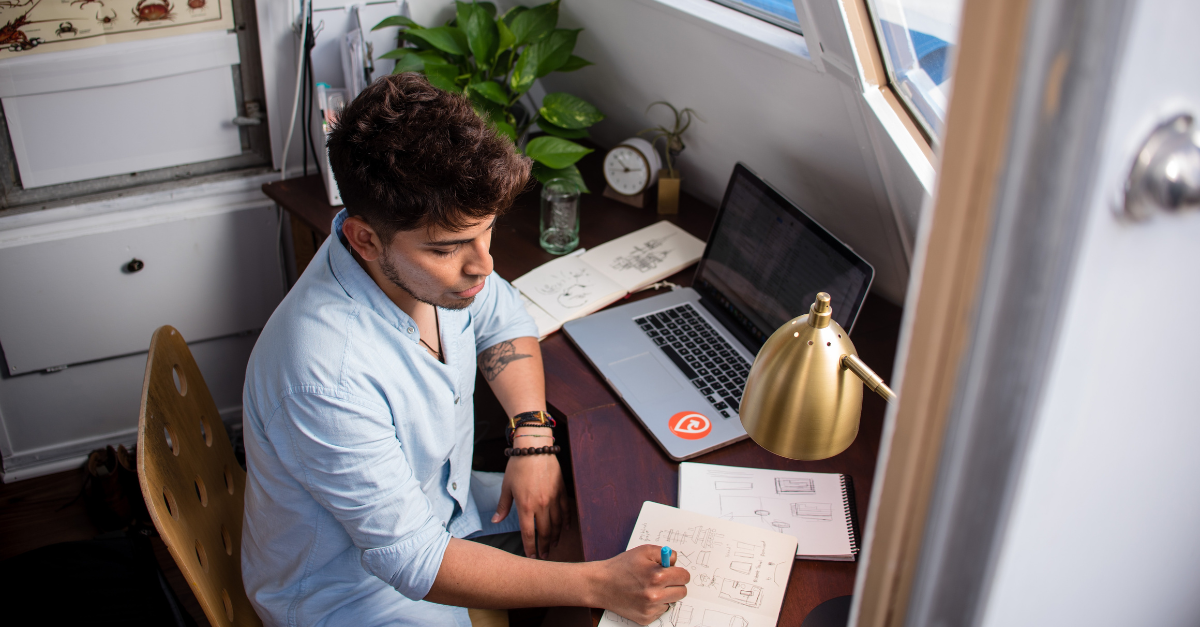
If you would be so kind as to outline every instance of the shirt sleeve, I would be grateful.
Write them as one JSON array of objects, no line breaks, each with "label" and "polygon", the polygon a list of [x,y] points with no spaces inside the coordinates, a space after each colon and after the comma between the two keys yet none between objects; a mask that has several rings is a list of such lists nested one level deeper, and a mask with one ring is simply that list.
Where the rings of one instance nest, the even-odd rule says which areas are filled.
[{"label": "shirt sleeve", "polygon": [[341,524],[357,548],[363,551],[361,562],[364,568],[412,600],[422,600],[431,589],[450,538],[420,486],[397,439],[390,414],[381,408],[338,395],[306,392],[287,396],[266,427],[267,437],[289,473]]},{"label": "shirt sleeve", "polygon": [[525,309],[518,290],[498,275],[494,273],[487,277],[487,284],[470,307],[476,342],[477,352],[481,352],[501,342],[521,337],[539,337],[537,327],[533,319]]}]

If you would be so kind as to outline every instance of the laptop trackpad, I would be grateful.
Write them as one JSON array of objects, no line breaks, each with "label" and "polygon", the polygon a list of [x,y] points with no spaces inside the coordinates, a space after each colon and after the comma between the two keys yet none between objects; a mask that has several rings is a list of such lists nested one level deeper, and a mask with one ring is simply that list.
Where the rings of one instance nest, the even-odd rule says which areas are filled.
[{"label": "laptop trackpad", "polygon": [[652,354],[648,352],[608,364],[626,390],[639,400],[647,403],[678,393],[682,388],[666,369]]}]

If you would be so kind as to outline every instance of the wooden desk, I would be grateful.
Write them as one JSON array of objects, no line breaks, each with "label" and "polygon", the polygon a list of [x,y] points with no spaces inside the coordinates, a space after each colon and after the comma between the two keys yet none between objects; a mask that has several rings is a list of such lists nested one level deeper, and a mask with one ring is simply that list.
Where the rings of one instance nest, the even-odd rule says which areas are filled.
[{"label": "wooden desk", "polygon": [[[558,332],[542,342],[548,401],[553,412],[564,419],[569,438],[573,482],[584,558],[589,561],[609,558],[624,550],[643,500],[676,505],[678,465],[670,460],[564,336]],[[699,462],[787,470],[845,473],[853,477],[860,521],[865,522],[886,404],[878,396],[865,393],[860,433],[851,448],[834,458],[816,462],[797,462],[775,456],[747,440],[694,459]],[[511,280],[554,257],[538,247],[538,196],[530,191],[498,222],[491,245],[497,274]],[[798,625],[818,603],[852,593],[857,563],[796,560],[793,567],[779,625]],[[875,296],[868,296],[852,336],[861,357],[886,380],[890,380],[902,310]],[[582,206],[581,246],[591,247],[660,220],[653,207],[637,210],[594,193],[584,196]],[[316,176],[264,185],[264,192],[314,228],[327,235],[334,210],[326,204],[320,181]],[[716,210],[684,194],[678,215],[666,218],[702,239],[707,238]],[[595,192],[602,189],[599,152],[580,163],[589,187]],[[669,279],[680,285],[690,284],[693,267]],[[633,299],[653,295],[646,291]]]}]

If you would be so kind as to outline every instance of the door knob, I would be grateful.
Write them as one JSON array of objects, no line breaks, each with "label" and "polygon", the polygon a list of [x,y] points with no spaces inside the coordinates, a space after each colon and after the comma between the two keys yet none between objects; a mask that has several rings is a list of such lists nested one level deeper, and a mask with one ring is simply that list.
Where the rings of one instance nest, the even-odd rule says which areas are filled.
[{"label": "door knob", "polygon": [[1138,153],[1125,185],[1124,214],[1135,220],[1144,220],[1157,211],[1173,212],[1200,207],[1200,149],[1193,117],[1189,114],[1181,114],[1157,127],[1149,136]]}]

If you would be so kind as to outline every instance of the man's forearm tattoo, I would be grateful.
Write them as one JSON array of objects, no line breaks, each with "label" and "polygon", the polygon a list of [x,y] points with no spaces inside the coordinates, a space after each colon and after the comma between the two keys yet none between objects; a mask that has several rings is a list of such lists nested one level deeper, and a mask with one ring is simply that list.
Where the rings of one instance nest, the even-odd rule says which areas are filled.
[{"label": "man's forearm tattoo", "polygon": [[504,369],[512,362],[533,357],[529,354],[518,353],[512,341],[503,341],[483,351],[478,358],[478,365],[485,378],[489,382],[495,380]]}]

